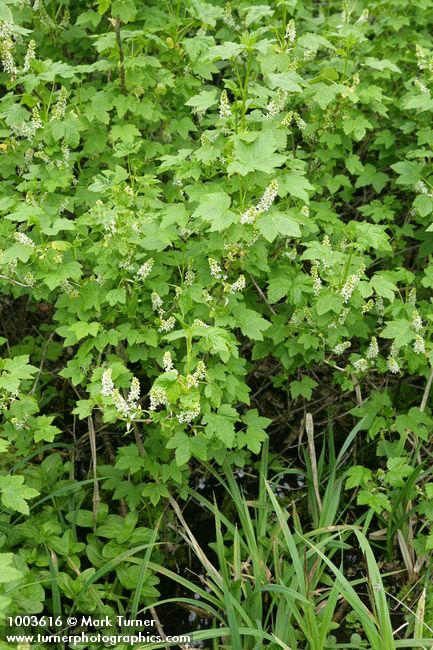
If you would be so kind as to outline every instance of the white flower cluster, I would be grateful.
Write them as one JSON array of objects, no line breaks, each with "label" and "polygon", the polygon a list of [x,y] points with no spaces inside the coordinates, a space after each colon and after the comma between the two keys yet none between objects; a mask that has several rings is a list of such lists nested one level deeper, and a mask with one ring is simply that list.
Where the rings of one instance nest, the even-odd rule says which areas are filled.
[{"label": "white flower cluster", "polygon": [[368,369],[368,362],[365,358],[361,358],[357,360],[356,360],[353,365],[356,372],[366,372]]},{"label": "white flower cluster", "polygon": [[253,224],[259,215],[269,210],[274,202],[278,192],[278,181],[274,178],[266,189],[259,202],[258,205],[248,209],[241,217],[240,224]]},{"label": "white flower cluster", "polygon": [[176,417],[177,417],[179,423],[185,423],[190,424],[199,416],[201,411],[199,403],[194,403],[191,408],[185,411],[181,411]]},{"label": "white flower cluster", "polygon": [[204,289],[202,292],[202,296],[205,301],[207,304],[211,304],[213,299],[212,298],[212,297],[208,290]]},{"label": "white flower cluster", "polygon": [[288,23],[286,29],[285,36],[285,40],[287,44],[292,48],[294,44],[296,39],[296,27],[295,22],[292,18]]},{"label": "white flower cluster", "polygon": [[184,282],[184,286],[188,287],[192,285],[195,281],[196,275],[192,268],[191,264],[188,264],[188,266],[187,270],[185,274]]},{"label": "white flower cluster", "polygon": [[199,361],[196,369],[193,374],[188,374],[186,377],[186,382],[187,388],[196,388],[199,386],[199,382],[205,379],[206,373],[206,367],[203,361]]},{"label": "white flower cluster", "polygon": [[140,397],[140,385],[138,379],[134,376],[131,381],[130,391],[128,397],[128,402],[131,404],[136,405]]},{"label": "white flower cluster", "polygon": [[62,289],[66,294],[72,298],[75,298],[79,296],[79,291],[75,288],[73,286],[69,281],[70,280],[64,280],[61,284]]},{"label": "white flower cluster", "polygon": [[338,355],[340,355],[344,353],[347,349],[351,347],[351,343],[350,341],[346,341],[338,344],[333,348],[333,352]]},{"label": "white flower cluster", "polygon": [[418,69],[422,71],[427,70],[431,73],[433,73],[433,57],[431,56],[427,57],[425,52],[422,47],[417,44],[416,47],[416,53],[417,63]]},{"label": "white flower cluster", "polygon": [[62,119],[65,115],[67,103],[67,92],[66,88],[62,86],[60,90],[58,98],[55,107],[54,105],[53,116],[57,119]]},{"label": "white flower cluster", "polygon": [[369,16],[369,9],[364,9],[357,21],[357,23],[364,23],[368,22]]},{"label": "white flower cluster", "polygon": [[162,362],[163,366],[165,372],[168,372],[174,369],[174,366],[171,354],[168,350],[167,352],[164,353]]},{"label": "white flower cluster", "polygon": [[18,231],[14,233],[14,238],[20,243],[24,245],[29,246],[35,249],[35,245],[33,241],[28,236],[23,233],[19,231]]},{"label": "white flower cluster", "polygon": [[42,150],[39,150],[35,152],[34,157],[38,159],[43,161],[46,165],[50,164],[51,161],[50,158],[46,152]]},{"label": "white flower cluster", "polygon": [[378,314],[380,318],[384,315],[385,309],[383,299],[380,295],[376,298],[375,305],[376,309]]},{"label": "white flower cluster", "polygon": [[159,406],[167,406],[168,402],[168,398],[166,392],[163,388],[157,387],[152,387],[149,394],[150,403],[149,410],[154,411]]},{"label": "white flower cluster", "polygon": [[418,333],[423,329],[423,325],[422,320],[417,309],[414,309],[412,316],[412,327],[416,333]]},{"label": "white flower cluster", "polygon": [[350,92],[354,93],[360,82],[360,78],[358,73],[356,73],[353,75],[352,82],[352,86],[351,84],[348,88]]},{"label": "white flower cluster", "polygon": [[365,268],[363,267],[355,274],[353,274],[348,277],[341,290],[341,295],[345,303],[348,303],[358,282],[359,282],[361,276],[364,272]]},{"label": "white flower cluster", "polygon": [[170,332],[174,329],[175,323],[175,318],[172,316],[167,319],[161,319],[161,323],[158,329],[159,332]]},{"label": "white flower cluster", "polygon": [[362,309],[362,313],[364,314],[367,313],[373,309],[374,307],[374,301],[371,299],[370,299],[363,305]]},{"label": "white flower cluster", "polygon": [[429,189],[424,181],[418,181],[415,185],[414,187],[415,191],[419,194],[424,194],[428,196],[433,197],[433,193],[431,189],[430,191]]},{"label": "white flower cluster", "polygon": [[209,266],[211,275],[217,279],[221,279],[225,277],[223,274],[221,267],[215,259],[209,257],[208,262]]},{"label": "white flower cluster", "polygon": [[300,213],[302,217],[307,218],[310,216],[309,206],[305,205],[300,209]]},{"label": "white flower cluster", "polygon": [[219,114],[221,119],[227,119],[231,117],[232,111],[231,113],[231,108],[228,100],[227,91],[224,89],[221,94],[219,106]]},{"label": "white flower cluster", "polygon": [[304,131],[307,126],[306,122],[300,117],[299,113],[292,111],[290,111],[285,117],[282,121],[282,124],[287,127],[291,127],[293,120],[300,131]]},{"label": "white flower cluster", "polygon": [[233,17],[232,13],[232,9],[230,3],[226,3],[224,11],[224,14],[222,18],[223,22],[230,28],[235,30],[239,32],[240,28],[236,23]]},{"label": "white flower cluster", "polygon": [[232,284],[230,285],[229,290],[230,293],[234,293],[239,291],[243,291],[245,289],[246,285],[245,277],[241,274],[238,279]]},{"label": "white flower cluster", "polygon": [[345,323],[350,310],[348,310],[350,309],[346,307],[341,310],[340,315],[338,319],[339,324],[343,324],[342,325]]},{"label": "white flower cluster", "polygon": [[4,71],[12,77],[15,77],[18,72],[18,69],[15,63],[13,55],[14,45],[15,47],[13,24],[5,21],[0,21],[0,58]]},{"label": "white flower cluster", "polygon": [[102,386],[101,395],[108,397],[113,393],[114,389],[114,384],[112,378],[112,369],[108,367],[104,372],[102,376]]},{"label": "white flower cluster", "polygon": [[319,294],[322,287],[322,281],[318,273],[318,264],[317,262],[313,262],[311,269],[311,276],[313,279],[313,295],[317,297]]},{"label": "white flower cluster", "polygon": [[317,51],[310,49],[305,49],[303,53],[303,60],[306,61],[310,61],[315,59]]},{"label": "white flower cluster", "polygon": [[424,354],[425,352],[425,344],[424,340],[422,336],[418,334],[415,339],[413,347],[413,349],[416,354]]},{"label": "white flower cluster", "polygon": [[378,356],[379,352],[379,348],[378,346],[377,339],[374,335],[371,339],[366,355],[367,359],[374,359]]},{"label": "white flower cluster", "polygon": [[400,371],[400,367],[395,357],[391,355],[389,355],[387,361],[387,366],[389,370],[392,374],[396,374]]},{"label": "white flower cluster", "polygon": [[25,57],[23,67],[23,72],[25,73],[29,72],[30,68],[31,62],[35,57],[35,41],[31,39],[28,45]]},{"label": "white flower cluster", "polygon": [[282,111],[287,101],[288,93],[285,91],[278,90],[275,98],[269,101],[266,107],[267,113],[266,118],[270,118],[274,117]]},{"label": "white flower cluster", "polygon": [[136,417],[141,408],[138,402],[140,395],[140,387],[138,379],[135,377],[132,378],[127,400],[122,396],[118,389],[115,388],[112,378],[112,372],[111,368],[107,368],[103,374],[101,384],[102,382],[101,394],[105,397],[111,397],[114,405],[120,417],[130,420]]},{"label": "white flower cluster", "polygon": [[[30,139],[33,138],[38,129],[42,128],[43,124],[40,115],[39,110],[36,106],[32,108],[32,119],[28,121],[24,121],[20,124],[16,125],[11,125],[10,129],[14,133],[15,137],[21,137]],[[41,142],[39,146],[43,146]]]},{"label": "white flower cluster", "polygon": [[163,302],[161,297],[160,297],[158,293],[154,292],[152,292],[151,297],[151,302],[152,308],[154,311],[158,311],[162,308]]},{"label": "white flower cluster", "polygon": [[415,79],[414,84],[417,89],[423,94],[428,95],[430,95],[430,91],[426,85],[425,86],[424,82],[419,79]]},{"label": "white flower cluster", "polygon": [[151,272],[154,265],[154,261],[152,257],[140,266],[136,274],[136,279],[142,281],[143,281],[148,277]]}]

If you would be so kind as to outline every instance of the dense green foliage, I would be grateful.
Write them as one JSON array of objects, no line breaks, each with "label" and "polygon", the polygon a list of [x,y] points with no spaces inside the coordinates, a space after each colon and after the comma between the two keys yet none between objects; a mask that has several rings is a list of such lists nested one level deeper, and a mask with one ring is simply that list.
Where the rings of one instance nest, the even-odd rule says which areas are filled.
[{"label": "dense green foliage", "polygon": [[[303,613],[286,592],[279,615],[257,608],[264,595],[258,587],[245,606],[254,626],[260,618],[265,636],[248,641],[224,640],[224,647],[291,647],[319,650],[338,642],[327,634],[341,625],[340,647],[394,647],[394,640],[433,636],[433,591],[428,589],[433,533],[433,497],[430,390],[433,374],[433,239],[431,221],[433,209],[433,85],[432,0],[280,1],[275,2],[178,0],[100,0],[96,2],[0,1],[0,255],[1,315],[0,402],[3,418],[0,442],[0,611],[135,611],[156,602],[161,592],[155,564],[140,562],[155,540],[177,542],[167,510],[168,499],[184,500],[210,471],[258,474],[257,456],[269,435],[269,483],[259,488],[264,501],[271,484],[284,505],[298,506],[289,523],[299,537],[294,539],[272,489],[267,502],[270,521],[279,521],[288,552],[286,570],[264,557],[263,581],[290,583],[307,599],[329,589],[329,598]],[[377,627],[362,624],[364,601],[356,601],[338,566],[350,544],[365,551],[373,591],[378,573],[367,538],[384,570],[400,569],[404,576],[388,586],[399,603],[394,638],[381,601],[370,600]],[[217,554],[224,584],[243,573],[223,555],[252,549],[253,532],[243,544],[225,514],[207,503],[217,522]],[[306,564],[320,567],[310,586],[290,572],[312,539]],[[253,548],[268,548],[274,535],[262,515]],[[176,565],[164,545],[154,547],[151,561]],[[284,620],[293,632],[278,646],[271,636]],[[345,527],[337,544],[329,526],[361,524],[364,532]],[[293,500],[284,484],[295,473],[301,486]],[[326,625],[312,634],[309,622],[324,609]],[[251,628],[234,610],[227,629]],[[222,597],[211,604],[230,613],[230,603]],[[346,610],[333,620],[340,598],[346,599]],[[337,454],[356,426],[342,457]],[[350,645],[351,628],[358,638]]]}]

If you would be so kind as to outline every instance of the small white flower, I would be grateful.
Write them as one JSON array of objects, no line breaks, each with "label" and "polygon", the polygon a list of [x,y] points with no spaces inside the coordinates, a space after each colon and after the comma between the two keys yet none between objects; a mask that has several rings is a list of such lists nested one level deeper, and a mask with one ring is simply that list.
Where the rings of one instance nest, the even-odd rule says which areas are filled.
[{"label": "small white flower", "polygon": [[275,178],[268,186],[257,205],[246,210],[241,217],[240,222],[242,224],[253,224],[259,215],[269,210],[274,202],[278,192],[278,182]]},{"label": "small white flower", "polygon": [[260,214],[267,211],[271,207],[274,202],[277,195],[278,189],[278,181],[274,178],[266,189],[258,205],[257,204],[257,209]]},{"label": "small white flower", "polygon": [[374,301],[371,299],[369,299],[362,308],[362,312],[363,314],[367,313],[373,309],[374,307]]},{"label": "small white flower", "polygon": [[221,94],[219,108],[219,114],[221,119],[227,119],[231,117],[231,108],[228,100],[227,91],[224,89]]},{"label": "small white flower", "polygon": [[245,211],[241,217],[240,222],[242,225],[249,224],[253,224],[260,213],[258,211],[256,207],[251,207]]},{"label": "small white flower", "polygon": [[379,353],[379,349],[377,341],[377,338],[373,336],[371,339],[366,355],[367,359],[373,359],[377,357]]},{"label": "small white flower", "polygon": [[292,47],[296,39],[296,27],[295,22],[292,18],[288,23],[286,28],[285,37],[286,42]]},{"label": "small white flower", "polygon": [[415,305],[416,303],[417,297],[417,293],[415,288],[411,288],[409,292],[408,298],[407,301],[410,304]]},{"label": "small white flower", "polygon": [[164,388],[154,387],[150,391],[149,395],[150,403],[149,410],[153,411],[159,406],[167,406],[168,402],[168,398]]},{"label": "small white flower", "polygon": [[14,238],[20,243],[27,246],[34,248],[35,246],[34,242],[28,236],[23,233],[19,231],[18,231],[14,233]]},{"label": "small white flower", "polygon": [[163,319],[161,320],[161,324],[158,330],[160,332],[171,332],[173,329],[175,325],[175,318],[172,316],[167,319]]},{"label": "small white flower", "polygon": [[212,258],[209,258],[208,261],[209,266],[211,275],[217,279],[221,279],[223,278],[223,274],[222,270],[220,266],[216,260]]},{"label": "small white flower", "polygon": [[315,276],[317,277],[314,277],[313,288],[313,295],[317,297],[319,294],[321,290],[322,286],[322,281],[320,277],[319,276]]},{"label": "small white flower", "polygon": [[366,372],[368,369],[368,363],[366,359],[362,358],[360,358],[354,362],[354,367],[357,372]]},{"label": "small white flower", "polygon": [[426,185],[423,181],[418,181],[415,185],[415,191],[420,194],[427,194],[430,192],[429,191]]},{"label": "small white flower", "polygon": [[56,105],[55,106],[53,112],[54,117],[59,120],[63,118],[65,114],[66,110],[67,102],[67,91],[65,87],[62,87],[60,90]]},{"label": "small white flower", "polygon": [[340,355],[344,353],[350,346],[351,348],[351,343],[350,341],[346,341],[338,344],[334,347],[333,352],[338,355]]},{"label": "small white flower", "polygon": [[387,360],[387,364],[388,368],[391,373],[396,374],[400,371],[400,368],[397,361],[394,356],[390,355]]},{"label": "small white flower", "polygon": [[229,292],[233,293],[244,290],[246,285],[245,277],[241,274],[238,279],[234,283],[230,285]]},{"label": "small white flower", "polygon": [[166,372],[173,370],[173,361],[171,355],[172,354],[168,351],[164,353],[162,362],[165,373]]},{"label": "small white flower", "polygon": [[184,283],[185,286],[190,286],[194,283],[196,276],[196,275],[192,268],[190,264],[189,263],[187,270],[185,274]]},{"label": "small white flower", "polygon": [[200,404],[196,403],[189,409],[185,411],[181,411],[177,416],[178,422],[181,423],[185,423],[190,424],[194,420],[200,415]]},{"label": "small white flower", "polygon": [[364,9],[357,21],[359,23],[363,23],[368,22],[369,16],[369,9]]},{"label": "small white flower", "polygon": [[117,389],[114,389],[111,395],[113,400],[114,405],[116,409],[121,417],[128,418],[130,414],[130,406],[123,397]]},{"label": "small white flower", "polygon": [[195,370],[194,375],[197,379],[202,380],[205,378],[206,372],[206,367],[204,362],[203,361],[199,361]]},{"label": "small white flower", "polygon": [[188,389],[195,388],[199,387],[199,383],[196,377],[192,374],[188,374],[187,376],[186,374],[186,385]]},{"label": "small white flower", "polygon": [[103,373],[102,378],[102,387],[101,394],[104,396],[108,396],[112,395],[114,388],[114,384],[112,380],[112,372],[111,368],[107,368]]},{"label": "small white flower", "polygon": [[359,277],[356,275],[351,275],[346,281],[341,290],[341,295],[345,303],[349,301],[352,295],[358,281],[359,281]]},{"label": "small white flower", "polygon": [[307,127],[307,125],[306,123],[300,116],[297,112],[295,112],[293,117],[294,117],[295,122],[300,131],[304,131]]},{"label": "small white flower", "polygon": [[32,287],[35,286],[36,282],[36,279],[34,275],[30,272],[29,272],[24,276],[24,280],[27,285]]},{"label": "small white flower", "polygon": [[412,328],[413,328],[415,332],[419,333],[423,328],[423,323],[418,311],[416,309],[413,311],[412,318]]},{"label": "small white flower", "polygon": [[151,303],[153,311],[157,311],[162,307],[163,303],[163,302],[160,296],[155,292],[154,291],[151,295]]},{"label": "small white flower", "polygon": [[379,316],[383,316],[385,310],[384,305],[383,298],[380,296],[376,297],[375,306]]},{"label": "small white flower", "polygon": [[34,40],[30,40],[25,57],[23,67],[23,72],[26,73],[30,70],[30,66],[31,62],[35,57],[35,42]]},{"label": "small white flower", "polygon": [[141,281],[145,280],[149,275],[151,273],[154,263],[154,262],[153,258],[148,259],[145,263],[141,265],[136,274],[136,279],[140,280]]},{"label": "small white flower", "polygon": [[138,379],[134,376],[131,381],[130,391],[129,392],[128,399],[128,403],[132,406],[136,408],[138,400],[139,400],[140,396],[140,385]]},{"label": "small white flower", "polygon": [[419,335],[417,335],[413,346],[413,349],[416,354],[424,354],[425,352],[425,343],[423,338]]}]

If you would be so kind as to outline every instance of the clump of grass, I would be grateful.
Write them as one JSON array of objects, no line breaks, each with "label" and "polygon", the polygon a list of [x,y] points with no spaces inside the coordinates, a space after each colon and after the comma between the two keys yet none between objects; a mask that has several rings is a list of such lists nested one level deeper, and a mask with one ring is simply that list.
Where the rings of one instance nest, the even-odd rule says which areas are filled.
[{"label": "clump of grass", "polygon": [[[258,494],[256,500],[246,500],[229,466],[224,466],[225,478],[213,473],[229,494],[235,507],[236,521],[229,520],[221,511],[216,503],[191,490],[191,496],[214,516],[216,539],[213,547],[217,560],[211,561],[209,552],[200,545],[184,518],[178,504],[171,498],[171,504],[181,524],[179,532],[201,564],[205,578],[202,587],[160,565],[148,562],[149,568],[170,578],[191,593],[192,598],[168,599],[152,605],[156,608],[163,603],[176,602],[195,609],[199,606],[203,617],[212,621],[212,628],[190,633],[195,642],[209,643],[208,647],[232,650],[258,650],[262,648],[293,650],[323,650],[327,648],[367,648],[371,650],[394,650],[398,648],[432,648],[433,638],[422,639],[422,609],[416,612],[415,639],[395,640],[389,604],[378,565],[362,525],[338,525],[337,513],[339,509],[342,477],[338,475],[338,468],[361,425],[357,426],[349,435],[338,456],[333,455],[326,488],[321,496],[322,508],[319,517],[320,526],[311,531],[303,532],[295,507],[291,514],[280,504],[267,477],[267,450],[265,445],[261,458]],[[337,643],[331,633],[340,625],[335,621],[337,609],[343,603],[356,614],[362,629],[362,636],[355,635],[351,641]],[[366,578],[350,580],[345,576],[343,565],[344,553],[355,544],[362,551],[367,567]],[[175,646],[165,641],[147,646],[152,649]]]}]

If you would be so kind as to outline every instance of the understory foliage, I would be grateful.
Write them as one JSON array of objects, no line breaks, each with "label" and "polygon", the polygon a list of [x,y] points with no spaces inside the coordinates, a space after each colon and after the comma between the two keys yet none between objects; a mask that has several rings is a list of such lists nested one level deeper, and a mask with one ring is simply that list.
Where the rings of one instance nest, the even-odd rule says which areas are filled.
[{"label": "understory foliage", "polygon": [[[181,502],[205,484],[210,472],[257,476],[259,451],[269,442],[269,482],[259,493],[270,500],[268,535],[279,520],[290,565],[302,567],[302,543],[317,573],[302,597],[326,593],[341,613],[330,611],[328,624],[311,637],[307,622],[324,608],[304,610],[282,591],[279,617],[260,609],[264,636],[250,645],[237,645],[234,617],[221,647],[374,648],[386,637],[389,649],[397,639],[433,637],[433,594],[429,577],[433,537],[432,420],[430,390],[433,374],[433,224],[433,80],[433,0],[309,1],[99,0],[95,1],[1,0],[0,5],[0,309],[1,313],[0,404],[2,416],[0,447],[0,612],[133,612],[156,603],[162,592],[155,564],[140,561],[153,544],[152,561],[176,567],[176,519],[168,500]],[[369,600],[365,580],[353,589],[341,572],[351,544],[367,557],[369,579],[380,576],[369,542],[382,571],[400,575],[388,583],[397,622],[381,618],[382,601]],[[210,507],[217,527],[217,552],[226,585],[248,573],[248,553],[241,567],[227,559],[241,543],[227,513]],[[286,573],[275,558],[261,578],[276,586]],[[323,510],[331,473],[338,485],[329,517]],[[367,603],[378,622],[369,635],[361,621]],[[279,646],[272,635],[291,619],[291,633]],[[335,541],[332,525],[351,526]],[[216,599],[212,606],[223,611],[228,601]],[[294,499],[289,477],[299,476]],[[336,465],[334,447],[346,450]],[[259,535],[265,540],[266,524],[262,515]]]}]

